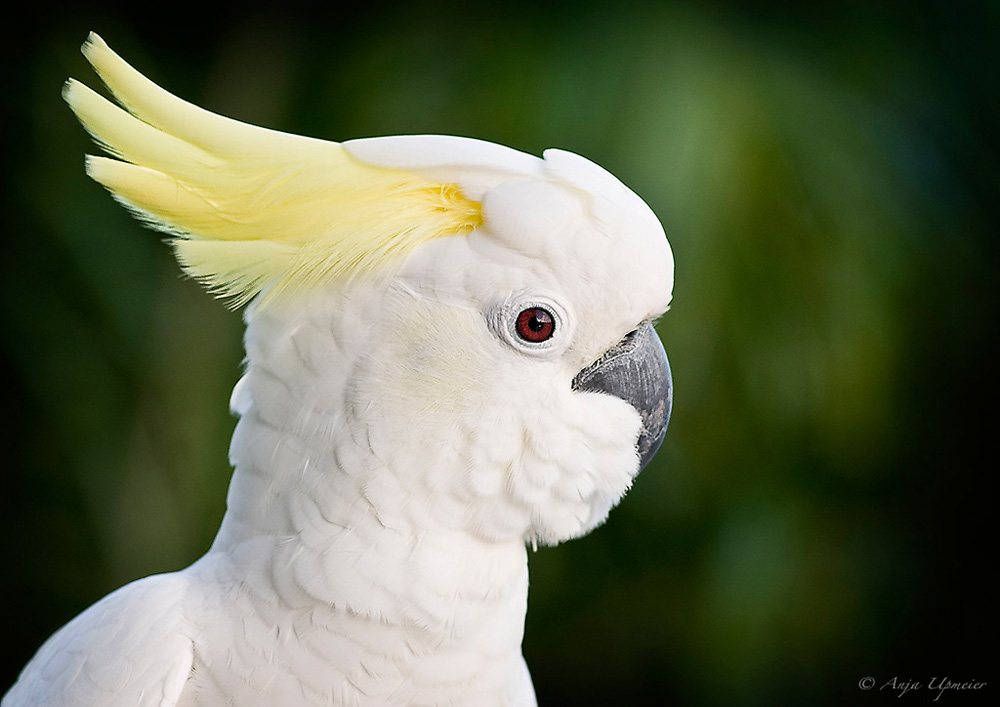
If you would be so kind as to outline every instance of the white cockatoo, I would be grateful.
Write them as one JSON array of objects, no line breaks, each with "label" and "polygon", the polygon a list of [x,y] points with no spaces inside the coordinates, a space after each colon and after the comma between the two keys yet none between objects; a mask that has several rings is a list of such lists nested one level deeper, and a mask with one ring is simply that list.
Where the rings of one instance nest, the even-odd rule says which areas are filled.
[{"label": "white cockatoo", "polygon": [[246,372],[234,390],[231,406],[239,418],[229,451],[234,470],[224,520],[210,551],[184,571],[144,578],[117,590],[75,618],[44,644],[3,700],[3,707],[72,706],[533,705],[536,699],[521,651],[528,582],[526,546],[578,537],[601,523],[660,445],[670,413],[669,363],[650,322],[666,311],[671,297],[673,258],[661,225],[644,202],[609,173],[578,155],[551,149],[541,159],[492,143],[447,136],[399,136],[334,143],[254,127],[201,110],[152,84],[92,34],[82,51],[123,108],[70,79],[63,95],[84,126],[112,157],[88,157],[87,173],[147,222],[169,234],[183,269],[246,311]]}]

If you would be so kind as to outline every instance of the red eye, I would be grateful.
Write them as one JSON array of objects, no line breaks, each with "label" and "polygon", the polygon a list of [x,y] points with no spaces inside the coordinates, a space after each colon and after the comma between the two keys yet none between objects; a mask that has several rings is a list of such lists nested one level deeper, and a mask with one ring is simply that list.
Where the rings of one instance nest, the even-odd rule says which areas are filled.
[{"label": "red eye", "polygon": [[552,314],[544,308],[532,307],[521,312],[517,318],[515,328],[517,335],[526,342],[535,343],[540,343],[549,339],[553,336],[555,328],[555,320]]}]

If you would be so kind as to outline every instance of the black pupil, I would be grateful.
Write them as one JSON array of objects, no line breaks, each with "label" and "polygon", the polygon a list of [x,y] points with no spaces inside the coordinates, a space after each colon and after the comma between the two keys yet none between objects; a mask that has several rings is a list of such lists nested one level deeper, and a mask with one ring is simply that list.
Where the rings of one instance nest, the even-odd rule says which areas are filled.
[{"label": "black pupil", "polygon": [[531,330],[536,333],[541,331],[546,326],[546,322],[542,320],[545,315],[539,316],[536,309],[536,314],[533,314],[528,321],[528,325]]}]

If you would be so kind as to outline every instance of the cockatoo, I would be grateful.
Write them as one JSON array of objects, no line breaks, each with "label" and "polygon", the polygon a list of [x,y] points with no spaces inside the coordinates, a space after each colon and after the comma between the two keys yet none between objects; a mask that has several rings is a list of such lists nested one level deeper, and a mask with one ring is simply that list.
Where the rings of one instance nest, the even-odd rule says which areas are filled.
[{"label": "cockatoo", "polygon": [[521,649],[528,587],[527,547],[578,537],[602,523],[665,436],[672,388],[667,357],[650,323],[669,308],[674,260],[660,223],[646,204],[612,175],[580,156],[552,148],[540,158],[488,142],[449,136],[402,136],[329,142],[253,127],[200,109],[155,86],[92,34],[82,50],[122,108],[71,79],[63,91],[72,110],[110,157],[88,157],[86,172],[146,222],[168,233],[183,269],[235,305],[246,305],[246,369],[230,401],[238,418],[229,453],[234,470],[221,529],[207,554],[183,571],[140,579],[103,598],[52,636],[24,669],[2,706],[66,706],[533,705],[536,699]]}]

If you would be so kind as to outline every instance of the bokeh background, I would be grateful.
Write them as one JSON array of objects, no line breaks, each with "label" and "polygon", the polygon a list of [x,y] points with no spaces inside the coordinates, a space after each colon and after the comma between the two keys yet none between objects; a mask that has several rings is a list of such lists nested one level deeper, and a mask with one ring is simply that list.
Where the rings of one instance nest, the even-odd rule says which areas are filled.
[{"label": "bokeh background", "polygon": [[[426,132],[476,136],[532,152],[555,146],[580,152],[611,170],[647,200],[664,222],[677,262],[674,306],[658,326],[675,370],[675,414],[664,448],[605,526],[584,539],[531,554],[532,585],[524,648],[542,705],[835,705],[891,702],[896,693],[858,688],[859,679],[928,681],[932,676],[988,682],[984,691],[939,700],[996,698],[996,540],[991,536],[997,435],[998,6],[996,2],[619,2],[326,4],[310,11],[294,2],[216,6],[40,4],[6,25],[3,93],[3,251],[0,257],[0,374],[3,420],[0,691],[51,632],[103,594],[133,578],[183,567],[206,550],[221,518],[228,479],[229,391],[241,372],[241,319],[180,275],[161,239],[132,221],[82,170],[82,154],[94,149],[59,98],[67,75],[95,82],[77,48],[92,28],[145,74],[189,100],[242,120],[329,139]],[[931,702],[927,688],[903,700]]]}]

